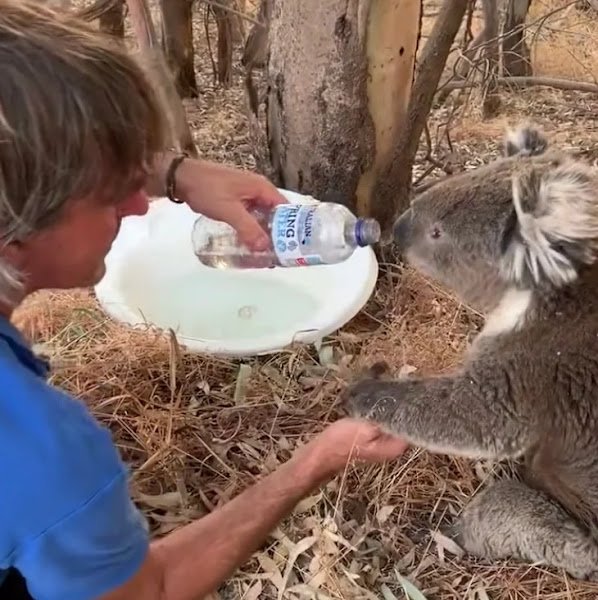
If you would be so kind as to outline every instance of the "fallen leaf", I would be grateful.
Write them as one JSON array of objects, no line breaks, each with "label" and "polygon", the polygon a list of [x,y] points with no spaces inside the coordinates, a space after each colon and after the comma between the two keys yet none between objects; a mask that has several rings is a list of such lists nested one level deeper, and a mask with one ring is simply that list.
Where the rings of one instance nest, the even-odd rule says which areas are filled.
[{"label": "fallen leaf", "polygon": [[139,492],[135,495],[137,500],[152,508],[161,509],[174,508],[182,505],[182,498],[179,491],[173,491],[162,494],[154,495],[146,494]]},{"label": "fallen leaf", "polygon": [[407,552],[407,554],[397,561],[396,566],[399,570],[404,570],[411,566],[414,562],[415,558],[415,548],[413,548]]},{"label": "fallen leaf", "polygon": [[475,590],[478,600],[490,600],[489,596],[485,588],[480,584]]},{"label": "fallen leaf", "polygon": [[405,594],[409,600],[428,600],[419,589],[408,580],[404,577],[395,569],[395,573],[398,580],[402,587]]},{"label": "fallen leaf", "polygon": [[325,366],[329,366],[334,364],[334,348],[331,346],[322,346],[318,353],[319,361],[321,365]]},{"label": "fallen leaf", "polygon": [[210,394],[210,385],[205,381],[201,381],[196,384],[197,388],[201,391],[207,396]]},{"label": "fallen leaf", "polygon": [[308,497],[302,500],[295,506],[294,513],[299,514],[306,512],[310,510],[319,503],[322,497],[321,493]]},{"label": "fallen leaf", "polygon": [[382,584],[380,587],[384,600],[399,600],[392,592],[388,587],[386,584]]},{"label": "fallen leaf", "polygon": [[396,507],[395,505],[385,505],[376,512],[376,518],[380,524],[384,524],[388,519]]},{"label": "fallen leaf", "polygon": [[464,551],[458,546],[458,544],[440,532],[438,531],[431,532],[431,537],[437,544],[442,550],[446,550],[456,556],[461,557],[464,555]]},{"label": "fallen leaf", "polygon": [[398,374],[398,378],[405,378],[416,371],[417,371],[417,367],[416,367],[412,365],[407,364],[402,366],[399,370]]},{"label": "fallen leaf", "polygon": [[258,600],[263,590],[262,581],[258,580],[248,589],[242,597],[242,600]]},{"label": "fallen leaf", "polygon": [[245,402],[246,394],[247,387],[252,373],[252,367],[249,365],[244,363],[240,365],[238,375],[236,381],[234,396],[234,402],[237,406],[242,404]]},{"label": "fallen leaf", "polygon": [[270,575],[269,579],[279,592],[282,588],[283,584],[283,578],[281,573],[276,563],[267,555],[262,553],[257,555],[258,562],[259,562],[261,567],[264,572]]},{"label": "fallen leaf", "polygon": [[287,583],[290,577],[295,563],[298,557],[316,543],[318,537],[314,536],[309,536],[301,540],[296,544],[294,546],[289,555],[289,558],[287,562],[281,585],[278,589],[278,600],[282,600],[284,596]]}]

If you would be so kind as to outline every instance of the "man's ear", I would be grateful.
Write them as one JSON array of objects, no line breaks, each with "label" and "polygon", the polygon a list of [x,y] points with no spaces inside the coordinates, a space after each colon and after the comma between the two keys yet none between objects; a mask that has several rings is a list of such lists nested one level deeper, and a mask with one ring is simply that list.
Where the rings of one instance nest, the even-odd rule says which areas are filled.
[{"label": "man's ear", "polygon": [[21,301],[25,288],[24,274],[27,269],[27,254],[26,249],[23,243],[18,241],[8,242],[0,245],[0,286],[2,290],[2,304],[1,308],[5,308],[5,303],[11,303]]},{"label": "man's ear", "polygon": [[20,270],[26,262],[27,247],[25,243],[21,241],[15,240],[4,244],[0,244],[0,260],[13,266],[13,268]]},{"label": "man's ear", "polygon": [[598,177],[587,164],[568,160],[541,170],[533,167],[514,173],[512,183],[513,212],[507,223],[503,237],[502,271],[507,280],[519,285],[530,286],[546,284],[559,287],[575,280],[582,265],[594,262],[598,248]]}]

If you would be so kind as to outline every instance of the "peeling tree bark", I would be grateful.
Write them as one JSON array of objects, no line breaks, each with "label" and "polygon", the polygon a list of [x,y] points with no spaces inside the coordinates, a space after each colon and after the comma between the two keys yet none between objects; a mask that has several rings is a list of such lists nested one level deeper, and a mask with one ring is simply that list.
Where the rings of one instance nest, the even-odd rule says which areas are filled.
[{"label": "peeling tree bark", "polygon": [[377,176],[392,158],[395,139],[404,125],[411,86],[420,25],[421,0],[301,0],[275,0],[269,30],[269,56],[266,75],[267,84],[264,137],[268,155],[259,157],[262,149],[257,143],[258,167],[282,187],[312,195],[320,200],[342,203],[361,215],[381,215],[385,213],[372,193]]},{"label": "peeling tree bark", "polygon": [[422,14],[422,2],[414,0],[380,3],[375,1],[370,4],[366,52],[368,68],[368,83],[367,87],[368,107],[374,126],[374,156],[368,168],[360,179],[357,190],[357,213],[377,218],[387,226],[394,212],[391,199],[374,193],[379,177],[388,172],[394,159],[393,151],[400,133],[406,126],[407,114],[414,76],[415,62],[420,33]]},{"label": "peeling tree bark", "polygon": [[163,22],[163,44],[168,64],[173,74],[177,90],[180,96],[184,98],[190,97],[195,98],[198,94],[198,89],[195,72],[192,21],[192,12],[193,0],[161,0],[161,7]]}]

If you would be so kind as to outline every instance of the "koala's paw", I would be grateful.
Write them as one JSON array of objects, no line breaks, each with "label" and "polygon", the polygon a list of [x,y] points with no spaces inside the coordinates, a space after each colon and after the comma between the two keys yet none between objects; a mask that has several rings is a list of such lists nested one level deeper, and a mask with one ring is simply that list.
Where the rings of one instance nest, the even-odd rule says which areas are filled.
[{"label": "koala's paw", "polygon": [[387,362],[382,360],[374,363],[368,367],[364,373],[364,379],[379,379],[390,376],[391,371],[390,367]]},{"label": "koala's paw", "polygon": [[388,404],[390,400],[388,397],[388,385],[376,378],[370,377],[359,381],[347,387],[343,395],[343,404],[349,415],[355,418],[370,420],[379,421],[386,411],[384,409]]}]

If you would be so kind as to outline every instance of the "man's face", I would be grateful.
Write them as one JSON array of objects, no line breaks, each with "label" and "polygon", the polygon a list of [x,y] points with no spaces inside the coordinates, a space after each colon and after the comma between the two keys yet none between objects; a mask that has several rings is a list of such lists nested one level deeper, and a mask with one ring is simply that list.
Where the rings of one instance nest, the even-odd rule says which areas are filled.
[{"label": "man's face", "polygon": [[144,215],[148,209],[148,198],[142,187],[139,186],[120,201],[112,203],[92,197],[73,201],[66,204],[60,217],[54,224],[32,235],[11,251],[16,266],[25,276],[27,293],[43,289],[66,289],[93,286],[101,280],[105,272],[105,259],[118,232],[122,218],[127,216]]}]

